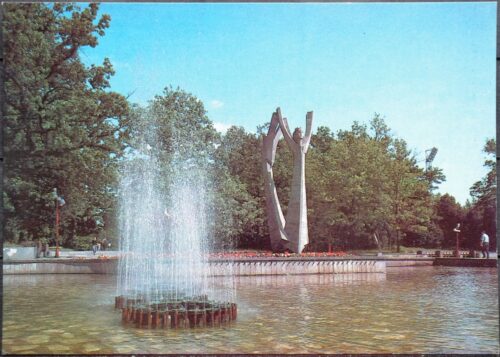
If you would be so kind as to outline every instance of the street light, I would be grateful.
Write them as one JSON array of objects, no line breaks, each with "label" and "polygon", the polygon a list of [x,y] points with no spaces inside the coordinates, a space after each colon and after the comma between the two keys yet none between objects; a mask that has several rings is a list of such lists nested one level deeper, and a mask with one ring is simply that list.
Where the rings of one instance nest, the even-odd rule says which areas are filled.
[{"label": "street light", "polygon": [[55,202],[56,215],[55,220],[55,232],[56,248],[55,257],[59,259],[59,235],[60,215],[60,207],[62,207],[65,203],[65,199],[64,201],[63,197],[59,196],[57,192],[57,188],[54,188],[52,194],[53,197]]},{"label": "street light", "polygon": [[459,235],[461,231],[460,228],[460,223],[457,223],[457,225],[453,230],[456,234],[456,245],[455,256],[458,258],[460,258],[459,251]]}]

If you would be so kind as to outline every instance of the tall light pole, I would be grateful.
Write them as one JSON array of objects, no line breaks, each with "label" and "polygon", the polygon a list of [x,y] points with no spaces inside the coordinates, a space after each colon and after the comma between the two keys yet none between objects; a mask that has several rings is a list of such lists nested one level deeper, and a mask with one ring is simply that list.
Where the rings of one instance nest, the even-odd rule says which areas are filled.
[{"label": "tall light pole", "polygon": [[459,235],[461,231],[460,228],[460,223],[457,223],[457,225],[453,230],[456,234],[456,244],[455,257],[460,258],[459,251]]},{"label": "tall light pole", "polygon": [[57,188],[54,188],[52,194],[54,199],[55,205],[55,235],[56,247],[55,258],[59,258],[60,254],[59,253],[59,235],[60,215],[60,207],[62,207],[65,203],[64,199],[60,196],[59,196],[57,192]]},{"label": "tall light pole", "polygon": [[425,150],[425,170],[426,172],[430,169],[432,161],[433,161],[437,153],[438,149],[435,147],[434,147],[431,149]]}]

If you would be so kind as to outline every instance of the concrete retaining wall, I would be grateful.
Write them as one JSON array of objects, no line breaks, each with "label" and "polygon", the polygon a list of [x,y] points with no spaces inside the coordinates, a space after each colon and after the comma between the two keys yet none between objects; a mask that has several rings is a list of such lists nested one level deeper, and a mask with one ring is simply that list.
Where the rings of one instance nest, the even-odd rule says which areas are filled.
[{"label": "concrete retaining wall", "polygon": [[69,251],[61,250],[60,252],[60,256],[62,257],[75,258],[95,258],[100,256],[113,257],[117,257],[121,254],[120,253],[119,251],[113,251],[109,250],[103,251],[104,250],[99,251],[95,254],[91,251]]},{"label": "concrete retaining wall", "polygon": [[44,259],[42,260],[34,260],[19,262],[21,261],[4,262],[3,267],[3,275],[16,274],[115,274],[117,270],[117,259],[111,260],[90,259],[80,260]]},{"label": "concrete retaining wall", "polygon": [[36,258],[37,248],[35,247],[14,247],[10,248],[3,248],[3,258],[5,261],[14,260],[25,260],[34,259]]},{"label": "concrete retaining wall", "polygon": [[469,267],[497,267],[497,259],[492,258],[488,259],[476,258],[436,258],[433,265],[442,266],[448,266]]},{"label": "concrete retaining wall", "polygon": [[256,260],[252,261],[246,260],[234,260],[229,268],[228,262],[211,261],[212,271],[214,276],[219,276],[231,274],[239,276],[278,275],[320,274],[364,273],[386,273],[386,267],[385,261],[365,260]]},{"label": "concrete retaining wall", "polygon": [[[308,260],[294,259],[240,259],[232,261],[215,259],[210,261],[211,269],[214,276],[232,275],[241,276],[280,275],[317,274],[371,273],[386,273],[386,262],[382,260],[350,260],[346,259],[336,260],[306,259]],[[20,262],[3,262],[3,274],[59,274],[63,273],[70,274],[116,274],[117,268],[117,259],[45,259]]]},{"label": "concrete retaining wall", "polygon": [[390,259],[386,260],[386,267],[388,268],[399,267],[420,266],[432,266],[434,261],[434,258],[420,258],[418,259],[399,259],[401,260],[395,259]]}]

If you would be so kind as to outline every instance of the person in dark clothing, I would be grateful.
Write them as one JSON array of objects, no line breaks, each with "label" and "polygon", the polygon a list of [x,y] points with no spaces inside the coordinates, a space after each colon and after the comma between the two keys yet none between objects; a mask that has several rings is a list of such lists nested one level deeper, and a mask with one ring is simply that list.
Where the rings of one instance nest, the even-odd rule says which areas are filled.
[{"label": "person in dark clothing", "polygon": [[94,256],[98,250],[98,244],[97,237],[94,237],[92,241],[92,249]]},{"label": "person in dark clothing", "polygon": [[101,243],[101,247],[104,252],[106,250],[108,246],[108,242],[107,242],[106,238],[104,238]]}]

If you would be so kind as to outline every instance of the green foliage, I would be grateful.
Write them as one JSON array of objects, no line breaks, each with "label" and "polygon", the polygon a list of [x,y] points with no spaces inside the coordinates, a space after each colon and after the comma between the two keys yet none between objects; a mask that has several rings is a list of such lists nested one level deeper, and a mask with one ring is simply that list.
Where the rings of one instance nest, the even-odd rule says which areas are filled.
[{"label": "green foliage", "polygon": [[212,198],[212,202],[215,210],[214,215],[213,228],[216,246],[227,248],[235,248],[238,246],[259,246],[261,242],[255,242],[254,239],[262,237],[260,230],[265,225],[262,218],[263,213],[257,203],[256,199],[249,194],[245,185],[236,178],[230,176],[226,169],[220,168],[216,179]]},{"label": "green foliage", "polygon": [[[312,249],[327,250],[330,243],[336,249],[362,249],[367,248],[390,249],[403,243],[408,246],[431,248],[451,248],[455,246],[456,235],[453,229],[457,223],[462,222],[462,232],[460,236],[460,246],[465,248],[474,247],[483,228],[493,237],[495,233],[496,168],[494,159],[487,158],[484,165],[491,169],[486,176],[471,187],[473,202],[466,210],[449,194],[435,196],[433,192],[437,186],[446,179],[441,168],[433,167],[426,171],[417,166],[415,158],[404,140],[394,137],[382,118],[376,113],[369,126],[355,122],[350,130],[333,133],[326,127],[320,127],[312,137],[306,163],[306,183],[308,198],[309,231]],[[256,198],[253,206],[256,210],[255,219],[265,222],[265,201],[263,196],[261,179],[255,178],[255,172],[262,170],[254,164],[261,159],[252,148],[260,145],[255,136],[244,132],[243,128],[231,128],[223,138],[218,157],[228,168],[231,177],[236,177],[240,183],[239,190]],[[292,169],[292,159],[282,140],[278,146],[274,170],[274,176],[283,211],[287,206]],[[267,231],[255,230],[254,243],[268,244]],[[492,157],[495,151],[495,140],[489,140],[485,146],[485,152]],[[242,246],[247,246],[244,240],[238,240]],[[260,128],[261,133],[267,129],[265,125]],[[242,233],[233,232],[241,237]]]},{"label": "green foliage", "polygon": [[4,124],[5,152],[5,164],[6,240],[17,241],[23,236],[30,240],[50,236],[54,225],[54,202],[50,194],[55,186],[67,202],[62,211],[62,233],[70,240],[79,233],[88,233],[86,227],[80,232],[78,221],[88,219],[101,223],[103,215],[110,206],[114,198],[114,186],[116,175],[116,163],[123,150],[127,133],[124,128],[127,119],[128,103],[124,97],[109,90],[109,80],[114,72],[109,60],[105,59],[101,66],[84,66],[79,57],[80,50],[86,46],[95,47],[109,24],[110,18],[106,14],[97,20],[98,5],[94,3],[82,10],[77,6],[70,4],[55,4],[51,7],[41,3],[31,4],[5,4],[3,25],[5,53],[5,72],[6,112]]},{"label": "green foliage", "polygon": [[474,205],[480,205],[484,207],[491,205],[496,201],[496,173],[495,148],[496,146],[495,139],[489,139],[486,143],[483,150],[488,155],[484,164],[485,167],[489,168],[489,171],[483,179],[473,184],[473,185],[470,189],[470,193],[473,199]]},{"label": "green foliage", "polygon": [[432,211],[429,207],[430,194],[422,170],[418,168],[403,140],[393,138],[388,127],[380,116],[376,114],[370,124],[370,130],[364,125],[355,122],[349,131],[339,131],[335,137],[327,128],[321,127],[311,141],[313,148],[309,151],[306,172],[306,179],[308,191],[308,202],[311,220],[311,240],[314,246],[323,250],[329,243],[338,249],[381,247],[399,244],[399,236],[422,233],[427,231]]},{"label": "green foliage", "polygon": [[443,238],[442,247],[454,247],[456,244],[456,234],[453,230],[457,225],[459,223],[463,225],[464,212],[460,204],[456,202],[455,197],[445,194],[439,198],[436,208],[436,213],[438,217],[437,221],[443,233]]},{"label": "green foliage", "polygon": [[[260,247],[268,245],[264,190],[261,163],[261,142],[257,136],[245,132],[244,128],[232,126],[222,138],[221,143],[216,152],[215,159],[218,173],[217,180],[220,194],[219,198],[223,201],[215,205],[225,207],[225,215],[219,215],[220,234],[232,242],[232,246],[249,247]],[[227,226],[230,221],[231,227]]]},{"label": "green foliage", "polygon": [[[278,144],[273,169],[274,181],[283,213],[286,217],[288,203],[290,196],[290,187],[293,171],[293,156],[288,148],[284,139],[282,139]],[[262,173],[262,169],[260,169],[261,175]]]},{"label": "green foliage", "polygon": [[95,236],[96,235],[89,235],[87,236],[76,236],[68,245],[68,247],[79,251],[92,250],[92,241]]},{"label": "green foliage", "polygon": [[[206,182],[192,182],[196,185],[204,185],[210,203],[207,209],[209,229],[214,237],[214,248],[223,248],[235,247],[239,244],[252,244],[252,240],[262,236],[263,219],[264,213],[257,202],[262,188],[258,160],[251,156],[261,154],[254,146],[259,144],[256,138],[249,136],[240,128],[231,128],[222,140],[207,116],[202,102],[193,95],[178,88],[167,87],[162,96],[156,96],[147,108],[135,108],[129,126],[130,133],[131,151],[141,151],[140,143],[149,142],[160,152],[159,161],[164,192],[168,192],[172,177],[182,176],[186,180],[206,178]],[[250,177],[251,184],[243,183],[239,177]],[[134,160],[133,154],[126,160]],[[200,170],[198,176],[194,170]],[[152,126],[154,130],[145,129]]]},{"label": "green foliage", "polygon": [[495,139],[488,139],[483,149],[487,156],[484,164],[489,170],[485,176],[479,181],[473,184],[470,189],[470,193],[472,197],[472,202],[466,215],[464,221],[464,239],[467,247],[479,249],[479,239],[482,230],[485,230],[490,237],[490,247],[496,250],[496,240],[492,238],[496,236],[496,191],[497,187],[496,176],[496,163],[495,159],[496,151],[496,143]]},{"label": "green foliage", "polygon": [[215,146],[219,140],[219,135],[214,128],[212,123],[206,115],[206,111],[201,101],[193,95],[178,88],[174,90],[170,87],[166,87],[164,91],[163,95],[155,97],[150,106],[151,114],[161,124],[156,132],[156,142],[160,145],[159,149],[163,151],[166,155],[166,160],[174,154],[179,161],[186,160],[193,160],[193,162],[204,167],[209,163],[208,159],[214,156]]},{"label": "green foliage", "polygon": [[[442,241],[442,230],[435,220],[435,203],[430,182],[436,184],[445,179],[442,173],[431,179],[418,165],[403,140],[394,138],[384,120],[377,113],[368,126],[355,122],[350,130],[333,133],[326,127],[320,127],[312,137],[306,161],[306,183],[308,198],[309,231],[312,249],[327,250],[330,243],[335,249],[388,248],[399,245],[401,240],[408,244],[435,247]],[[258,135],[246,133],[243,128],[231,127],[223,137],[216,154],[217,161],[228,169],[229,177],[224,177],[225,181],[237,180],[231,184],[234,189],[227,197],[239,197],[252,205],[244,206],[242,200],[232,209],[245,214],[231,214],[226,210],[225,214],[232,218],[223,222],[234,229],[231,233],[240,238],[236,242],[242,247],[254,247],[268,244],[267,231],[258,226],[267,226],[260,153],[261,141],[256,139],[266,131],[266,124],[258,128]],[[273,170],[276,187],[285,215],[289,195],[292,170],[292,157],[283,140],[278,145],[275,164]],[[230,200],[221,205],[228,206],[234,201]],[[246,239],[248,232],[252,232],[252,239]],[[436,173],[441,173],[440,168],[434,168]],[[253,219],[244,220],[249,214]],[[244,230],[233,228],[245,226]]]}]

